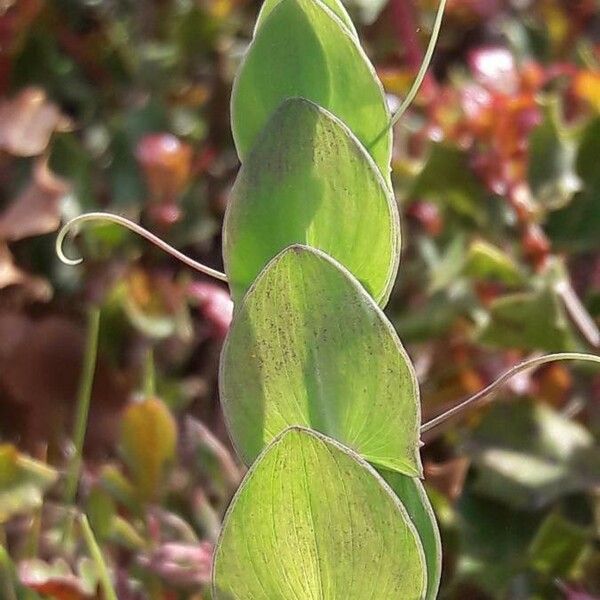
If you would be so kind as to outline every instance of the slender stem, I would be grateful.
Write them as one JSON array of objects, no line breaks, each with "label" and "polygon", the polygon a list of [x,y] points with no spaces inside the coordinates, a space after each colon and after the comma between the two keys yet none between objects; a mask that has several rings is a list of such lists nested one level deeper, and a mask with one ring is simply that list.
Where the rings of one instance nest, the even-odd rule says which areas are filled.
[{"label": "slender stem", "polygon": [[427,432],[448,420],[462,413],[467,409],[479,404],[485,399],[495,392],[510,379],[523,371],[538,367],[551,362],[560,361],[581,361],[592,362],[600,364],[600,356],[590,354],[574,353],[556,353],[533,358],[525,361],[513,367],[504,373],[497,379],[489,385],[449,410],[422,425],[420,431],[423,433]]},{"label": "slender stem", "polygon": [[217,511],[213,507],[202,488],[198,488],[193,495],[193,504],[195,520],[202,530],[204,535],[211,541],[215,543],[218,539],[221,527],[221,519]]},{"label": "slender stem", "polygon": [[108,568],[102,554],[102,552],[97,542],[86,515],[80,515],[79,520],[81,527],[82,533],[91,556],[95,564],[99,574],[100,582],[105,600],[118,600],[116,593],[113,586]]},{"label": "slender stem", "polygon": [[555,288],[557,293],[561,298],[573,322],[577,327],[580,332],[590,345],[594,348],[600,348],[600,332],[594,320],[589,313],[573,288],[570,281],[565,278],[556,284]]},{"label": "slender stem", "polygon": [[394,126],[400,119],[413,102],[425,78],[431,63],[439,36],[446,4],[446,0],[441,0],[437,11],[431,36],[426,52],[414,82],[406,97],[400,107],[392,117],[390,123],[390,127]]},{"label": "slender stem", "polygon": [[43,504],[33,512],[31,519],[31,523],[27,537],[24,550],[26,558],[31,559],[36,558],[38,554],[42,529],[42,522]]},{"label": "slender stem", "polygon": [[75,455],[70,465],[67,480],[65,499],[67,505],[72,504],[75,500],[82,463],[83,448],[87,427],[93,383],[96,364],[100,316],[100,309],[95,307],[89,310],[87,328],[84,357],[78,392],[75,425],[73,437],[73,442],[75,450]]},{"label": "slender stem", "polygon": [[428,71],[438,40],[446,4],[446,0],[440,0],[440,2],[436,16],[430,40],[424,57],[414,82],[407,95],[398,110],[393,114],[388,124],[376,137],[369,145],[371,147],[377,143],[401,118],[415,99]]},{"label": "slender stem", "polygon": [[4,595],[2,597],[8,600],[17,600],[17,594],[15,589],[13,565],[8,553],[3,528],[2,528],[0,535],[3,539],[0,542],[0,589]]},{"label": "slender stem", "polygon": [[242,472],[236,463],[228,449],[225,446],[203,423],[188,416],[186,420],[186,429],[194,445],[207,451],[215,457],[219,464],[221,471],[225,476],[232,490],[237,489],[243,476]]},{"label": "slender stem", "polygon": [[39,550],[39,546],[42,524],[42,516],[43,506],[41,506],[35,510],[31,518],[31,524],[25,546],[25,554],[27,558],[36,558]]},{"label": "slender stem", "polygon": [[149,398],[155,396],[156,392],[154,356],[153,350],[150,345],[147,350],[144,368],[144,395]]},{"label": "slender stem", "polygon": [[63,249],[64,242],[66,237],[76,225],[91,221],[104,222],[111,222],[122,226],[146,239],[165,252],[176,258],[188,266],[197,271],[222,281],[228,281],[225,274],[196,261],[179,251],[161,239],[138,224],[124,217],[110,213],[98,212],[91,212],[79,216],[66,223],[60,231],[56,239],[56,252],[59,258],[63,263],[73,266],[80,264],[83,259],[79,258],[74,259],[66,256]]},{"label": "slender stem", "polygon": [[[37,557],[38,553],[42,527],[42,518],[44,507],[42,503],[33,513],[31,520],[31,525],[28,532],[24,550],[26,558],[32,559]],[[36,459],[40,460],[43,464],[47,463],[47,444],[44,444],[43,448],[38,453]]]}]

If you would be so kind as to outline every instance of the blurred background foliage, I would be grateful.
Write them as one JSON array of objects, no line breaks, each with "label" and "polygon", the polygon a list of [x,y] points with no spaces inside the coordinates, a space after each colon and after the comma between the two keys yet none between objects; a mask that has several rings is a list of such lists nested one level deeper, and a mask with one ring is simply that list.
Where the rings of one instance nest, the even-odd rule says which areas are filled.
[{"label": "blurred background foliage", "polygon": [[[85,338],[85,314],[91,305],[101,305],[100,348],[78,501],[116,574],[119,599],[208,598],[211,556],[223,512],[243,473],[230,448],[220,412],[216,387],[218,355],[232,315],[227,288],[198,276],[116,226],[86,226],[68,252],[87,258],[77,269],[61,265],[54,254],[54,239],[61,222],[89,210],[110,210],[137,220],[181,250],[220,269],[220,225],[238,165],[229,127],[229,97],[233,75],[248,43],[259,6],[255,0],[0,0],[0,538],[0,598],[100,599],[98,566],[89,559],[79,531],[65,541],[60,533],[65,516],[64,470],[72,456],[72,423]],[[392,176],[403,219],[403,258],[388,312],[415,364],[421,385],[424,421],[438,415],[525,357],[540,352],[600,349],[600,6],[595,0],[450,0],[434,62],[415,104],[396,127]],[[423,452],[427,486],[441,524],[444,547],[443,599],[591,599],[600,597],[600,377],[590,368],[555,364],[513,379],[493,404],[425,434]],[[405,95],[420,64],[438,3],[434,0],[350,0],[348,5],[394,109]]]}]

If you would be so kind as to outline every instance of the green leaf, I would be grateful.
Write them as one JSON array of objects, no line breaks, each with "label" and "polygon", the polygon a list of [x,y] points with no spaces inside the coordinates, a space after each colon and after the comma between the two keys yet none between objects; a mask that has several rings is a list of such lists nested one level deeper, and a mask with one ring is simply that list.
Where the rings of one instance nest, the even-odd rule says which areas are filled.
[{"label": "green leaf", "polygon": [[138,551],[147,549],[147,542],[138,532],[132,523],[129,522],[123,517],[116,516],[112,521],[109,539],[113,544],[126,548],[133,551]]},{"label": "green leaf", "polygon": [[291,425],[307,426],[329,435],[350,447],[372,463],[413,476],[421,475],[418,442],[420,408],[417,383],[411,363],[391,325],[377,305],[354,278],[338,263],[320,251],[302,246],[293,246],[280,253],[262,272],[236,312],[223,349],[220,378],[221,398],[232,437],[243,459],[249,464],[272,439]]},{"label": "green leaf", "polygon": [[301,428],[293,428],[286,431],[271,444],[248,472],[227,513],[215,555],[214,574],[215,600],[249,599],[258,600],[287,600],[294,598],[305,600],[387,600],[393,598],[408,600],[422,598],[426,576],[422,549],[416,532],[406,511],[385,483],[371,467],[348,449],[314,432]]},{"label": "green leaf", "polygon": [[478,467],[474,487],[477,492],[497,499],[512,507],[530,509],[540,508],[566,494],[584,491],[600,483],[600,452],[595,445],[593,436],[581,425],[571,421],[545,405],[528,400],[513,404],[499,404],[494,406],[468,441],[466,448]]},{"label": "green leaf", "polygon": [[53,142],[49,148],[49,155],[50,167],[53,172],[69,181],[72,186],[72,194],[76,199],[79,206],[88,209],[95,206],[95,201],[93,193],[93,161],[86,151],[84,146],[74,133],[63,133],[55,135]]},{"label": "green leaf", "polygon": [[232,93],[232,129],[238,152],[243,162],[269,118],[282,101],[290,97],[304,97],[331,111],[347,125],[371,154],[389,184],[391,145],[390,117],[382,87],[371,64],[355,38],[337,16],[319,0],[281,0],[258,29],[236,78]]},{"label": "green leaf", "polygon": [[429,275],[430,281],[427,289],[428,295],[433,295],[443,290],[447,290],[454,284],[458,283],[460,274],[464,267],[466,250],[464,237],[461,233],[457,233],[449,241],[443,249],[438,250],[435,243],[430,238],[424,237],[417,241],[420,252],[426,262],[430,272]]},{"label": "green leaf", "polygon": [[28,513],[42,506],[43,494],[56,482],[58,475],[56,471],[43,463],[34,460],[18,452],[14,446],[4,443],[0,448],[0,524],[4,523],[14,516]]},{"label": "green leaf", "polygon": [[351,271],[378,302],[384,304],[391,290],[398,266],[400,228],[396,203],[375,164],[347,127],[327,111],[304,99],[296,98],[285,101],[271,117],[242,166],[229,201],[224,226],[224,261],[234,300],[238,303],[263,268],[279,251],[294,243],[301,243],[324,250]]},{"label": "green leaf", "polygon": [[436,600],[439,588],[442,566],[442,552],[440,535],[434,513],[422,483],[416,478],[409,477],[392,471],[380,470],[380,474],[392,489],[408,513],[418,533],[424,552],[427,571],[427,588],[425,596],[425,600]]},{"label": "green leaf", "polygon": [[468,299],[463,296],[449,298],[447,294],[439,293],[431,297],[421,306],[411,308],[393,321],[395,327],[402,340],[408,344],[426,342],[435,336],[442,336],[450,330],[457,318],[471,309]]},{"label": "green leaf", "polygon": [[164,403],[156,398],[149,398],[141,402],[133,403],[127,408],[123,417],[121,428],[121,452],[124,460],[136,484],[136,491],[143,500],[152,500],[159,494],[164,475],[165,468],[175,455],[177,436],[177,430],[175,420]]},{"label": "green leaf", "polygon": [[[456,517],[459,526],[457,532],[458,541],[456,573],[458,580],[467,583],[467,590],[472,590],[474,585],[483,590],[485,598],[512,598],[510,585],[517,573],[522,573],[529,545],[539,525],[539,513],[515,510],[492,500],[474,495],[467,488],[463,492],[456,506],[458,513]],[[456,596],[456,598],[470,598],[469,593]]]},{"label": "green leaf", "polygon": [[470,168],[466,153],[456,148],[443,144],[434,144],[426,163],[416,179],[409,192],[410,198],[422,198],[434,201],[453,210],[456,214],[470,218],[479,225],[483,225],[486,217],[484,210],[486,195],[485,190]]},{"label": "green leaf", "polygon": [[559,108],[555,102],[545,107],[545,119],[532,133],[529,142],[529,148],[530,156],[528,168],[528,179],[534,196],[537,202],[552,210],[564,206],[569,203],[573,196],[581,187],[581,181],[575,171],[575,164],[577,148],[572,136],[568,135],[560,121]]},{"label": "green leaf", "polygon": [[598,166],[598,157],[600,153],[600,118],[596,118],[589,123],[584,132],[577,156],[577,173],[584,184],[581,193],[577,194],[571,203],[563,209],[550,214],[547,227],[553,242],[569,249],[588,251],[600,248],[600,212],[598,208],[598,199],[600,195],[600,170]]},{"label": "green leaf", "polygon": [[99,476],[99,481],[101,488],[105,491],[115,500],[124,506],[134,514],[140,513],[142,508],[140,504],[139,499],[136,495],[136,491],[134,486],[122,473],[116,465],[107,464],[102,467]]},{"label": "green leaf", "polygon": [[480,333],[480,342],[491,346],[503,348],[517,348],[523,350],[543,350],[551,352],[575,349],[576,344],[562,303],[553,290],[546,288],[539,291],[506,295],[494,301],[490,307],[490,319]]},{"label": "green leaf", "polygon": [[586,529],[572,523],[559,514],[554,512],[548,515],[542,524],[531,544],[529,551],[530,561],[534,569],[548,576],[564,578],[569,578],[585,552],[590,549],[591,535]]},{"label": "green leaf", "polygon": [[111,531],[113,521],[117,513],[116,503],[109,493],[100,486],[94,486],[91,490],[87,498],[87,504],[85,513],[96,536],[99,540],[103,541],[107,539]]},{"label": "green leaf", "polygon": [[[322,0],[322,3],[330,9],[342,22],[354,37],[359,38],[354,25],[346,9],[340,0]],[[255,35],[259,28],[273,10],[282,0],[265,0],[258,15],[255,27],[254,34]]]},{"label": "green leaf", "polygon": [[517,263],[507,254],[495,246],[481,240],[477,240],[470,244],[464,268],[465,274],[471,277],[479,279],[492,279],[513,286],[523,283],[524,277]]}]

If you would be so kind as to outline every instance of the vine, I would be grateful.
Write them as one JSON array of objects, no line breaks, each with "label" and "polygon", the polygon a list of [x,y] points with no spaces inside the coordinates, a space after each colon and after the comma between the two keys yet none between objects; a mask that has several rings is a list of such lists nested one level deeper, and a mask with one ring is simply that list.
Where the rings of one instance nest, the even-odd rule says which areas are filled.
[{"label": "vine", "polygon": [[399,214],[391,189],[390,170],[392,128],[415,98],[430,63],[441,26],[445,0],[441,0],[429,46],[412,88],[395,116],[389,114],[381,84],[358,41],[352,22],[339,0],[265,0],[253,38],[236,79],[232,97],[232,130],[242,164],[228,206],[223,229],[225,274],[194,261],[138,225],[122,217],[100,213],[84,214],[63,227],[57,239],[57,252],[64,262],[77,265],[81,260],[66,257],[61,246],[73,226],[97,219],[124,225],[194,269],[229,283],[235,304],[234,318],[220,358],[220,393],[229,432],[240,457],[250,467],[226,515],[214,557],[213,593],[216,600],[314,598],[351,600],[436,598],[441,574],[441,543],[433,512],[421,483],[420,435],[486,398],[517,372],[555,360],[600,360],[597,356],[558,354],[535,358],[514,367],[488,387],[447,412],[421,426],[419,391],[413,367],[383,309],[398,269],[400,241]]}]

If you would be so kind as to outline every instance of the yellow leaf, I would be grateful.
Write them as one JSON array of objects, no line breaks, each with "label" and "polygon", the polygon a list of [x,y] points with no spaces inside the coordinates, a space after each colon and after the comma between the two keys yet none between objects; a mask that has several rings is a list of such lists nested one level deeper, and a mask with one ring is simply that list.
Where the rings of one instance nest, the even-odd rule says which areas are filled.
[{"label": "yellow leaf", "polygon": [[177,430],[175,420],[166,406],[159,398],[148,398],[141,402],[131,404],[124,412],[121,428],[121,453],[135,483],[140,499],[147,501],[154,500],[160,491],[167,465],[174,456],[177,439]]},{"label": "yellow leaf", "polygon": [[574,85],[576,95],[590,104],[595,110],[600,111],[600,73],[589,71],[581,71],[576,77]]}]

